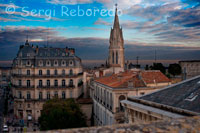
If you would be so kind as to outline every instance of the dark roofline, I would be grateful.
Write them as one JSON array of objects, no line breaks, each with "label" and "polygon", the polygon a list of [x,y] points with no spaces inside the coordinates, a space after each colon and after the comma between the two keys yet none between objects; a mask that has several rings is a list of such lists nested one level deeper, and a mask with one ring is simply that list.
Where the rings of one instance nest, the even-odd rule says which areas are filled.
[{"label": "dark roofline", "polygon": [[8,70],[13,68],[11,67],[0,67],[0,69]]},{"label": "dark roofline", "polygon": [[179,108],[173,107],[168,105],[160,104],[158,103],[145,100],[134,97],[129,97],[126,99],[136,103],[142,104],[146,106],[149,106],[160,109],[170,112],[183,115],[186,116],[193,116],[200,115],[200,113],[198,113],[191,111]]},{"label": "dark roofline", "polygon": [[150,95],[157,92],[163,91],[163,90],[171,88],[179,85],[189,81],[193,80],[197,78],[200,78],[200,74],[199,76],[193,77],[189,79],[187,79],[177,83],[169,85],[170,86],[165,87],[153,92],[149,93],[146,94],[140,97],[141,100],[142,98],[142,97]]},{"label": "dark roofline", "polygon": [[161,109],[172,112],[179,114],[185,115],[187,116],[191,116],[200,115],[200,113],[195,112],[188,110],[175,107],[171,106],[158,103],[150,101],[149,101],[142,99],[144,97],[148,95],[152,95],[151,94],[159,92],[163,90],[168,89],[170,88],[184,83],[195,79],[198,78],[200,78],[200,76],[195,76],[197,77],[194,77],[190,79],[185,80],[181,82],[171,85],[157,91],[144,95],[140,97],[128,97],[127,99],[134,102],[139,103],[144,105],[153,107]]},{"label": "dark roofline", "polygon": [[181,60],[183,61],[179,61],[179,63],[184,62],[200,62],[200,60]]}]

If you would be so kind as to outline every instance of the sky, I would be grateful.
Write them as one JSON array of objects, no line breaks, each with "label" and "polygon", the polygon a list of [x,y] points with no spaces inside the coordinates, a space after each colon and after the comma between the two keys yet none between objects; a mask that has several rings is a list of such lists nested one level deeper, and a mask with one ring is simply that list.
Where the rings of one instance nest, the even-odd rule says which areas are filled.
[{"label": "sky", "polygon": [[47,45],[54,47],[71,47],[76,49],[76,52],[79,57],[85,60],[103,60],[107,58],[108,53],[110,30],[113,24],[114,17],[115,5],[117,3],[120,24],[123,30],[123,34],[125,42],[125,56],[127,60],[135,59],[138,55],[141,60],[152,60],[155,56],[155,51],[157,51],[157,59],[164,60],[175,60],[200,59],[200,4],[199,0],[0,0],[0,60],[11,60],[15,57],[20,45],[23,45],[28,35],[29,44],[38,45],[42,47]]}]

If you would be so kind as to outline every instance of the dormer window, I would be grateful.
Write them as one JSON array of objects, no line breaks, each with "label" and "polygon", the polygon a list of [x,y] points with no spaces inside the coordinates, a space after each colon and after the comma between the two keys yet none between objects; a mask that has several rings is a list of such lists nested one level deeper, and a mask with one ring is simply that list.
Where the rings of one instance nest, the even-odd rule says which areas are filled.
[{"label": "dormer window", "polygon": [[50,61],[47,61],[46,64],[46,66],[50,66]]},{"label": "dormer window", "polygon": [[43,61],[39,61],[39,66],[43,66]]},{"label": "dormer window", "polygon": [[73,60],[69,61],[69,66],[73,66],[73,61],[71,61]]},{"label": "dormer window", "polygon": [[58,61],[54,61],[54,66],[58,66]]},{"label": "dormer window", "polygon": [[30,61],[27,61],[26,64],[28,66],[32,65],[31,64]]},{"label": "dormer window", "polygon": [[62,61],[62,66],[65,66],[66,62],[65,64],[65,61]]}]

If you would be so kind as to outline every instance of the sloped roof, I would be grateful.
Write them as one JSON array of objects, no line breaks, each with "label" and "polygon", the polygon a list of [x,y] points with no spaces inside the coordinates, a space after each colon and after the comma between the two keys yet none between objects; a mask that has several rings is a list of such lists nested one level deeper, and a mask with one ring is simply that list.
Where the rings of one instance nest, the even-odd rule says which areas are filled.
[{"label": "sloped roof", "polygon": [[170,80],[164,75],[159,71],[126,71],[121,73],[110,75],[112,76],[107,76],[96,79],[95,81],[113,88],[126,88],[128,87],[130,82],[134,83],[133,84],[133,87],[137,88],[140,87],[146,87],[146,84],[153,83],[157,82],[156,83],[170,82]]},{"label": "sloped roof", "polygon": [[197,77],[187,80],[171,86],[152,93],[150,94],[145,95],[139,98],[139,99],[156,103],[170,106],[187,110],[200,113],[200,76],[197,76]]},{"label": "sloped roof", "polygon": [[170,79],[165,76],[162,72],[158,71],[142,71],[141,74],[143,81],[147,84],[155,83],[170,82]]}]

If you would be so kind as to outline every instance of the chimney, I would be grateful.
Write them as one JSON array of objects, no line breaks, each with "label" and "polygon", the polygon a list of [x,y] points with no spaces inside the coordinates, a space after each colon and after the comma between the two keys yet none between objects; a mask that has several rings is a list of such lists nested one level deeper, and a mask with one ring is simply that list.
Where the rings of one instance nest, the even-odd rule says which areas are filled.
[{"label": "chimney", "polygon": [[68,47],[65,48],[66,53],[70,52],[69,51]]},{"label": "chimney", "polygon": [[71,54],[74,55],[75,53],[75,49],[73,48],[71,48],[69,49]]},{"label": "chimney", "polygon": [[128,88],[133,88],[134,87],[133,82],[134,81],[128,81]]},{"label": "chimney", "polygon": [[38,51],[39,49],[37,44],[36,48],[36,52],[38,55]]}]

